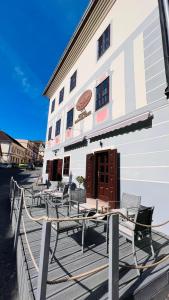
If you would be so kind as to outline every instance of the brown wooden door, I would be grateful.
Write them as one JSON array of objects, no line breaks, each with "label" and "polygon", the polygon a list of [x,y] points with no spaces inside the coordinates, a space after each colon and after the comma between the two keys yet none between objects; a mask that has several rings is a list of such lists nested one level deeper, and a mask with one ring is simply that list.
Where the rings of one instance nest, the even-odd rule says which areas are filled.
[{"label": "brown wooden door", "polygon": [[96,154],[97,156],[97,197],[102,200],[107,201],[109,201],[109,158],[108,151],[104,151],[106,152],[101,152]]},{"label": "brown wooden door", "polygon": [[115,148],[114,150],[110,150],[108,151],[109,159],[109,204],[111,208],[116,208],[117,206],[117,151]]},{"label": "brown wooden door", "polygon": [[94,193],[94,180],[95,164],[95,159],[94,154],[88,154],[86,157],[86,196],[90,198],[93,198],[95,196]]}]

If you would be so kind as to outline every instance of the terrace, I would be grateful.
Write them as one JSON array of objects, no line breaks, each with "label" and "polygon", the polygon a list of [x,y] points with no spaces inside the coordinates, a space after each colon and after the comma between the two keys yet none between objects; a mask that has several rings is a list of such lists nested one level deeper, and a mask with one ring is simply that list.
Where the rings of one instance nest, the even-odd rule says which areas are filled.
[{"label": "terrace", "polygon": [[[27,237],[27,242],[26,240],[23,223],[20,224],[20,236],[16,234],[16,226],[18,219],[20,204],[22,196],[18,186],[18,191],[15,195],[15,202],[11,201],[13,208],[13,228],[15,228],[15,243],[17,238],[17,255],[18,277],[20,293],[21,299],[74,299],[152,299],[167,299],[169,292],[169,286],[168,277],[169,267],[167,259],[160,263],[150,268],[145,268],[139,277],[137,274],[136,269],[125,267],[134,263],[133,258],[131,243],[122,237],[118,237],[119,243],[119,264],[112,262],[115,267],[117,266],[119,271],[117,277],[119,276],[118,291],[119,295],[110,295],[108,290],[110,282],[110,272],[111,268],[110,263],[110,255],[115,254],[115,252],[107,254],[106,249],[106,238],[103,226],[99,226],[88,229],[85,240],[84,254],[81,250],[81,231],[75,230],[59,234],[59,238],[54,260],[49,264],[47,256],[47,281],[45,295],[41,292],[37,291],[39,287],[39,282],[43,283],[43,273],[40,281],[36,266],[37,265],[40,274],[41,268],[43,238],[42,227],[42,220],[34,222],[29,218],[24,205],[22,211]],[[165,235],[157,231],[153,231],[153,244],[155,252],[155,260],[152,259],[149,247],[145,241],[138,241],[136,245],[137,256],[139,265],[143,265],[151,264],[167,257],[169,250],[169,238]],[[32,201],[27,192],[25,192],[25,201],[32,216],[37,218],[46,215],[45,202],[38,206],[36,204],[31,207]],[[102,266],[108,263],[108,267],[103,269],[88,276],[55,284],[49,284],[49,281],[78,275]],[[50,249],[53,249],[57,232],[51,230],[50,243]],[[62,208],[59,213],[62,217],[66,216],[67,211]],[[29,245],[32,252],[33,258],[30,254]],[[117,283],[113,283],[114,288]],[[52,256],[50,251],[49,258]],[[46,259],[44,254],[43,259]],[[35,263],[33,261],[34,257]]]}]

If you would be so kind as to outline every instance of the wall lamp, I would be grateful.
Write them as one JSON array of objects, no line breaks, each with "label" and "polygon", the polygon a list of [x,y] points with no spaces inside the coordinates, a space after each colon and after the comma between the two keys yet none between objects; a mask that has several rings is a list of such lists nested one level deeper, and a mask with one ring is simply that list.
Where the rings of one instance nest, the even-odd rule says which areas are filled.
[{"label": "wall lamp", "polygon": [[60,150],[58,149],[54,149],[56,150],[52,150],[55,156],[56,156],[58,151]]},{"label": "wall lamp", "polygon": [[100,147],[104,146],[103,145],[103,142],[101,140],[100,142]]}]

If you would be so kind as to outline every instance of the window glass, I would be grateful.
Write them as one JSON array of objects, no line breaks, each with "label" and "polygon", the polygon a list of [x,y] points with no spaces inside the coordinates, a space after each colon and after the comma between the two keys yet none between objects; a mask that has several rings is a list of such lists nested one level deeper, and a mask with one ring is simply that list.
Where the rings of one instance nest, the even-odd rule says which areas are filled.
[{"label": "window glass", "polygon": [[110,44],[110,25],[109,25],[100,37],[98,41],[98,59],[103,55],[105,51],[109,48]]},{"label": "window glass", "polygon": [[55,107],[55,98],[52,102],[51,109],[51,113],[54,111]]},{"label": "window glass", "polygon": [[63,101],[64,97],[64,87],[63,87],[60,92],[59,95],[59,104]]},{"label": "window glass", "polygon": [[55,133],[55,137],[56,136],[60,134],[61,120],[60,118],[56,123]]},{"label": "window glass", "polygon": [[69,176],[70,161],[70,156],[66,157],[64,157],[64,162],[63,175],[68,176]]},{"label": "window glass", "polygon": [[66,129],[67,129],[73,126],[73,110],[74,112],[73,107],[71,110],[67,112],[67,122]]},{"label": "window glass", "polygon": [[52,125],[49,129],[48,134],[48,141],[51,140],[52,132]]},{"label": "window glass", "polygon": [[77,71],[76,70],[72,76],[71,75],[70,82],[70,92],[75,88],[76,84]]},{"label": "window glass", "polygon": [[100,84],[96,87],[96,110],[97,110],[105,105],[109,102],[109,77],[107,78]]}]

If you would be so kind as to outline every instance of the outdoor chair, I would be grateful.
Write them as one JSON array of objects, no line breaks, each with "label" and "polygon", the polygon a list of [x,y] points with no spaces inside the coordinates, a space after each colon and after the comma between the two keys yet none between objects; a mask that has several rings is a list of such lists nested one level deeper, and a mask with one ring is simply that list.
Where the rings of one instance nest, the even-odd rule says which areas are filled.
[{"label": "outdoor chair", "polygon": [[[143,240],[143,239],[148,237],[149,239],[152,256],[154,259],[154,251],[152,243],[152,237],[151,228],[152,227],[147,228],[140,225],[136,225],[135,222],[137,222],[143,224],[149,225],[151,226],[152,222],[152,217],[154,209],[154,207],[146,207],[148,208],[141,209],[138,211],[135,210],[135,216],[134,214],[134,210],[132,207],[132,213],[134,217],[132,217],[133,223],[125,219],[121,220],[120,219],[119,228],[119,234],[124,237],[128,240],[132,242],[132,249],[134,260],[135,265],[137,268],[137,259],[135,246],[135,242],[138,240]],[[137,269],[137,274],[140,275],[140,271],[141,270]]]},{"label": "outdoor chair", "polygon": [[[56,250],[58,242],[59,234],[71,231],[78,230],[80,229],[82,232],[82,243],[81,245],[83,250],[83,230],[82,230],[84,226],[83,225],[83,221],[75,221],[71,220],[73,221],[54,222],[53,220],[52,225],[52,229],[55,233],[56,235],[54,247],[52,251],[51,260],[50,258],[50,263],[52,262],[55,255]],[[57,218],[61,217],[66,216],[66,212],[68,207],[67,205],[62,205],[59,203],[55,203],[51,201],[46,199],[46,204],[47,216],[53,218]],[[82,215],[76,215],[76,217],[80,217]]]},{"label": "outdoor chair", "polygon": [[49,190],[50,195],[51,193],[52,200],[53,202],[59,200],[60,200],[62,204],[67,203],[69,198],[69,184],[64,184],[64,187],[61,189],[56,191],[50,192]]}]

